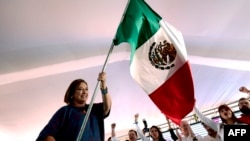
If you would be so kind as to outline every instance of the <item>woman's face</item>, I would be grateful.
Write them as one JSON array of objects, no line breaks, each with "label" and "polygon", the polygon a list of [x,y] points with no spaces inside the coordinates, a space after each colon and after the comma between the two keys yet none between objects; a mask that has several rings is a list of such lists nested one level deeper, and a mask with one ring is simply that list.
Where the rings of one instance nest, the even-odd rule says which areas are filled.
[{"label": "woman's face", "polygon": [[75,92],[73,95],[73,103],[78,104],[85,104],[88,98],[88,87],[86,83],[83,82],[82,81],[78,87],[76,87]]},{"label": "woman's face", "polygon": [[150,129],[150,135],[151,135],[153,139],[159,138],[159,134],[156,128],[154,128],[154,127]]},{"label": "woman's face", "polygon": [[232,117],[232,113],[230,109],[224,108],[220,110],[219,113],[222,118],[226,120],[233,118]]}]

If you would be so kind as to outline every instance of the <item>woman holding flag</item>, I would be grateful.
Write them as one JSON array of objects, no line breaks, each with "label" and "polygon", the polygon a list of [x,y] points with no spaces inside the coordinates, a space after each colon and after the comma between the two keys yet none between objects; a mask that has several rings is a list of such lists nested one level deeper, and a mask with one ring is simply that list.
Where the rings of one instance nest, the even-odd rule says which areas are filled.
[{"label": "woman holding flag", "polygon": [[[60,108],[52,117],[48,123],[43,129],[40,133],[36,141],[77,141],[82,124],[86,117],[87,109],[88,111],[89,104],[86,103],[88,99],[88,89],[89,91],[88,85],[86,81],[82,79],[75,79],[69,86],[64,97],[64,101],[67,105]],[[99,73],[98,81],[100,81],[100,87],[102,95],[103,103],[94,103],[88,119],[86,125],[85,129],[81,137],[80,141],[104,141],[104,118],[108,117],[110,112],[111,106],[111,100],[106,84],[106,73],[102,72],[103,73]]]}]

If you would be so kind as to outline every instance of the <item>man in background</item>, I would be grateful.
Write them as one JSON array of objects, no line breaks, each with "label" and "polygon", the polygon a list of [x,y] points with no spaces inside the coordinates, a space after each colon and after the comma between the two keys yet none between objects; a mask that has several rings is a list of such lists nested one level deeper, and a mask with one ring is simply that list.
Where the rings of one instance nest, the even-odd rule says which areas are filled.
[{"label": "man in background", "polygon": [[[239,116],[239,119],[240,121],[249,125],[250,125],[250,103],[249,98],[243,98],[245,97],[241,98],[240,98],[238,102],[239,109],[242,113],[240,118]],[[239,91],[244,93],[248,93],[246,94],[250,95],[250,90],[243,86],[239,88]]]}]

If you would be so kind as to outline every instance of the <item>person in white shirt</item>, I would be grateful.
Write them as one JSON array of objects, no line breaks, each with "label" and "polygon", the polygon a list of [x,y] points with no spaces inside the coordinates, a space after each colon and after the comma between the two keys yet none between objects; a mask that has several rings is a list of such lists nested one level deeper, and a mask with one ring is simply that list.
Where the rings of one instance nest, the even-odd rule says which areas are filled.
[{"label": "person in white shirt", "polygon": [[115,129],[116,125],[116,123],[112,123],[111,126],[111,137],[109,137],[107,141],[119,141],[116,137]]},{"label": "person in white shirt", "polygon": [[203,137],[197,134],[194,134],[193,130],[191,128],[190,123],[189,125],[188,121],[184,120],[182,120],[180,124],[181,135],[177,130],[177,134],[178,140],[176,141],[200,141],[202,138]]},{"label": "person in white shirt", "polygon": [[[116,125],[117,124],[113,123],[111,125],[111,131],[112,129],[111,133],[111,137],[108,138],[108,141],[118,141],[120,140],[116,137],[115,130]],[[137,131],[136,131],[132,129],[128,131],[128,133],[129,141],[137,141],[138,138]]]},{"label": "person in white shirt", "polygon": [[207,135],[203,137],[204,138],[200,140],[202,141],[222,141],[216,130],[213,129],[205,124],[206,123],[201,122],[201,123],[207,132],[208,134]]}]

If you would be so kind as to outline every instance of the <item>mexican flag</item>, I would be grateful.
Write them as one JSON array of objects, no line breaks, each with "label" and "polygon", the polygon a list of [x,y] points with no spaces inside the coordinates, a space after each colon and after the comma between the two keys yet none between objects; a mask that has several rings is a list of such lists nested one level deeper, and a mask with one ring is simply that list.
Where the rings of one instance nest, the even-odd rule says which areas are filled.
[{"label": "mexican flag", "polygon": [[128,4],[122,20],[117,30],[115,37],[113,41],[114,45],[118,45],[123,42],[129,43],[131,47],[130,72],[133,78],[147,94],[165,116],[166,116],[175,123],[179,125],[181,120],[192,111],[195,103],[193,82],[190,67],[187,58],[187,54],[184,41],[182,35],[182,33],[168,23],[164,22],[160,16],[143,0],[130,0]]}]

